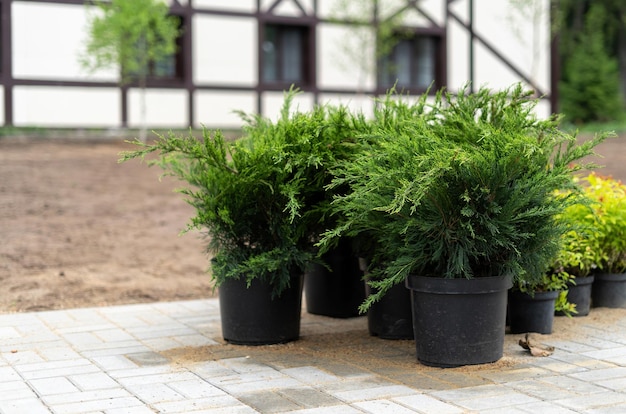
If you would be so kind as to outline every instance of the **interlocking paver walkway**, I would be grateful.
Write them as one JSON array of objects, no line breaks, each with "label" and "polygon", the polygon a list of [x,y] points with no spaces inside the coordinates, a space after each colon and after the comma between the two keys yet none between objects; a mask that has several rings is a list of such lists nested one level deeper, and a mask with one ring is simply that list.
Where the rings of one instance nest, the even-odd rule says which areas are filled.
[{"label": "interlocking paver walkway", "polygon": [[626,413],[626,309],[593,309],[589,316],[577,318],[556,317],[553,335],[539,336],[539,341],[557,347],[552,356],[541,358],[531,356],[517,344],[522,335],[506,335],[504,358],[494,364],[448,369],[425,367],[416,361],[413,341],[391,341],[369,336],[366,317],[338,319],[312,315],[303,310],[300,340],[288,344],[254,347],[230,345],[222,341],[217,299],[0,315],[0,414],[73,413],[311,413]]}]

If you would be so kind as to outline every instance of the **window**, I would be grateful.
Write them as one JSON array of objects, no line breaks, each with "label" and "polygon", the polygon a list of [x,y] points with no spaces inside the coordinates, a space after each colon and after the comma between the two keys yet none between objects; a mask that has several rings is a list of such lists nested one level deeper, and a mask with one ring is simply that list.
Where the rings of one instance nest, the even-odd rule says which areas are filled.
[{"label": "window", "polygon": [[[149,61],[146,69],[146,77],[149,82],[158,80],[159,81],[180,80],[184,77],[183,70],[183,44],[182,39],[184,27],[182,17],[176,16],[178,22],[179,34],[176,40],[176,52],[157,60],[153,60]],[[136,46],[140,50],[145,39],[140,39]],[[133,72],[129,74],[134,77],[139,77],[140,75],[139,71]]]},{"label": "window", "polygon": [[263,39],[261,46],[262,57],[261,78],[264,83],[275,84],[292,84],[306,85],[310,83],[308,48],[310,28],[306,26],[300,26],[269,24],[264,27]]},{"label": "window", "polygon": [[177,16],[179,25],[179,35],[176,40],[176,50],[173,54],[166,56],[159,60],[150,62],[148,69],[148,78],[153,79],[183,79],[183,63],[182,52],[183,46],[182,39],[183,19]]},{"label": "window", "polygon": [[416,35],[409,38],[405,38],[398,40],[390,54],[381,59],[379,74],[379,86],[389,88],[395,84],[400,88],[410,89],[417,92],[426,90],[432,83],[435,88],[440,86],[438,75],[439,38],[434,36],[420,36]]}]

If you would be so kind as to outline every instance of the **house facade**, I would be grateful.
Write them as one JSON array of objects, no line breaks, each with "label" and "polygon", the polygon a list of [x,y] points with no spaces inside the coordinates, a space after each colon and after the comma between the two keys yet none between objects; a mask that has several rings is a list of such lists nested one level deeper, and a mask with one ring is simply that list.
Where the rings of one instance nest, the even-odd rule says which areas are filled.
[{"label": "house facade", "polygon": [[[403,92],[415,95],[445,87],[454,92],[469,82],[475,87],[504,88],[520,81],[543,98],[538,110],[543,117],[555,110],[556,90],[551,55],[550,0],[351,0],[169,0],[171,14],[180,18],[182,28],[175,56],[155,68],[149,79],[145,95],[147,125],[152,128],[185,128],[203,125],[212,128],[237,128],[242,124],[236,111],[275,116],[281,107],[284,90],[295,84],[302,92],[295,101],[301,110],[327,102],[342,103],[367,112],[373,104],[372,97],[383,94],[393,85]],[[0,0],[0,125],[71,128],[136,128],[142,124],[142,92],[135,84],[119,85],[119,70],[88,73],[79,63],[86,39],[90,2],[82,0]],[[385,53],[378,52],[385,48],[376,42],[376,28],[390,21],[394,23],[391,43]]]}]

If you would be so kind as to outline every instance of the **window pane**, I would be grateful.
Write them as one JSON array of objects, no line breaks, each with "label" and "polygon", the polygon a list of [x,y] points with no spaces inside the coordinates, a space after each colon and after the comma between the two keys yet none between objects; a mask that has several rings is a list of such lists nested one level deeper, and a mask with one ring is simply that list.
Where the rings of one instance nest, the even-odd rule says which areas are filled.
[{"label": "window pane", "polygon": [[153,75],[160,77],[176,77],[176,55],[170,55],[156,62],[155,62]]},{"label": "window pane", "polygon": [[431,37],[423,37],[416,39],[416,52],[415,57],[416,77],[415,81],[416,85],[423,88],[427,88],[435,79],[435,40]]},{"label": "window pane", "polygon": [[399,86],[411,86],[411,66],[412,44],[407,40],[402,40],[396,45],[394,53],[395,61],[395,70]]},{"label": "window pane", "polygon": [[266,26],[265,31],[265,38],[262,45],[263,61],[263,66],[262,70],[263,76],[263,80],[268,81],[276,81],[278,78],[278,53],[276,39],[277,41],[277,31],[275,27],[271,26]]},{"label": "window pane", "polygon": [[302,77],[302,52],[303,36],[302,31],[297,28],[287,28],[283,31],[282,42],[283,47],[282,51],[283,55],[282,66],[283,80],[293,82],[301,81]]}]

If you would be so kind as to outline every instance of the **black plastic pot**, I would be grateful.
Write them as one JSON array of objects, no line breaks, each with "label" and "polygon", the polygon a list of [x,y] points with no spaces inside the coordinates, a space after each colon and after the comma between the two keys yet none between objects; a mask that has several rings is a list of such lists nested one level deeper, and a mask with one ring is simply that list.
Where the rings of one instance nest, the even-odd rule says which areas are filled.
[{"label": "black plastic pot", "polygon": [[319,264],[311,264],[305,274],[304,289],[306,308],[308,313],[338,318],[345,318],[359,316],[358,306],[365,300],[365,284],[363,280],[363,273],[360,269],[358,257],[354,255],[349,243],[341,242],[337,248],[326,253],[322,257],[329,269]]},{"label": "black plastic pot", "polygon": [[[577,313],[571,315],[575,317],[587,316],[590,313],[591,303],[592,285],[594,281],[594,275],[583,277],[579,277],[575,278],[575,284],[568,284],[567,301],[570,303],[575,304]],[[562,316],[565,314],[559,311],[555,313],[558,316]]]},{"label": "black plastic pot", "polygon": [[292,278],[290,286],[278,297],[272,299],[272,287],[267,283],[257,279],[253,280],[251,286],[247,289],[245,279],[229,279],[223,282],[218,289],[223,339],[231,343],[241,345],[264,345],[290,342],[298,339],[300,334],[300,325],[302,298],[302,287],[303,277],[299,275]]},{"label": "black plastic pot", "polygon": [[508,303],[510,330],[512,334],[532,332],[543,334],[551,334],[552,330],[555,311],[555,303],[560,291],[540,292],[535,292],[532,296],[527,293],[516,291],[509,291]]},{"label": "black plastic pot", "polygon": [[594,276],[594,281],[592,287],[592,306],[595,307],[622,308],[626,308],[626,273],[617,274],[601,273],[596,273]]},{"label": "black plastic pot", "polygon": [[[411,292],[403,285],[395,285],[382,297],[380,301],[373,303],[367,313],[368,319],[368,328],[370,335],[379,337],[383,339],[414,339],[413,328],[411,300]],[[372,287],[366,286],[366,292],[369,296]]]},{"label": "black plastic pot", "polygon": [[418,360],[425,365],[440,367],[452,367],[495,362],[503,356],[508,289],[512,286],[511,277],[491,277],[471,279],[451,279],[415,276],[408,276],[406,286],[411,290],[414,332]]}]

